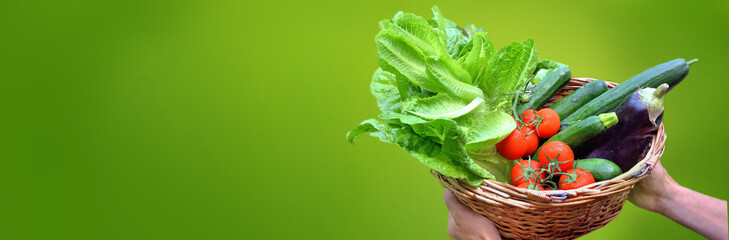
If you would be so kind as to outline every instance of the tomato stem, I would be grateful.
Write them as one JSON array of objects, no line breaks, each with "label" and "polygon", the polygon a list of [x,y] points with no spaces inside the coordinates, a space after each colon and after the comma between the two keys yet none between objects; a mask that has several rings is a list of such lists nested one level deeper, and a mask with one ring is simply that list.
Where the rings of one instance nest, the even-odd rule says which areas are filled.
[{"label": "tomato stem", "polygon": [[541,175],[541,172],[536,172],[542,169],[539,168],[535,169],[531,165],[533,160],[529,159],[527,161],[527,166],[523,166],[519,161],[515,160],[515,165],[514,167],[518,166],[522,169],[522,173],[519,177],[512,179],[512,185],[516,180],[524,178],[527,183],[531,185],[531,184],[535,184],[539,182],[539,175]]}]

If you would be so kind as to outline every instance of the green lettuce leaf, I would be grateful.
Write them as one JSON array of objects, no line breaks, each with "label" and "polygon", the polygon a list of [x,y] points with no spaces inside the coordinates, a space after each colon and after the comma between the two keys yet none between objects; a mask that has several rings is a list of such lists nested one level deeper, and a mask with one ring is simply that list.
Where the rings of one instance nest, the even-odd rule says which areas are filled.
[{"label": "green lettuce leaf", "polygon": [[561,67],[567,67],[569,66],[563,63],[562,63],[547,59],[545,59],[538,62],[536,69],[555,69]]},{"label": "green lettuce leaf", "polygon": [[495,177],[482,168],[475,162],[471,160],[463,144],[465,137],[463,133],[453,120],[441,119],[439,124],[444,124],[444,142],[441,144],[416,134],[408,125],[389,124],[383,123],[374,119],[370,119],[363,122],[357,127],[347,134],[349,141],[353,143],[358,135],[366,133],[379,137],[382,141],[396,144],[426,166],[449,177],[465,179],[470,184],[476,186],[483,182],[484,179],[491,179]]},{"label": "green lettuce leaf", "polygon": [[488,62],[494,54],[495,50],[493,44],[489,38],[488,33],[482,32],[477,32],[473,37],[466,47],[464,47],[456,61],[461,64],[465,70],[467,70],[472,77],[474,85],[478,85],[481,80],[483,73],[488,65]]},{"label": "green lettuce leaf", "polygon": [[476,118],[469,124],[465,125],[467,129],[466,134],[466,148],[471,149],[478,149],[494,145],[508,136],[516,128],[516,124],[514,120],[510,115],[500,111],[493,111]]},{"label": "green lettuce leaf", "polygon": [[372,95],[376,98],[378,106],[382,112],[400,112],[400,108],[402,101],[400,94],[394,74],[384,71],[381,69],[377,69],[373,75],[370,85],[370,90]]},{"label": "green lettuce leaf", "polygon": [[382,112],[378,117],[384,120],[388,120],[395,123],[400,124],[413,125],[427,122],[429,120],[426,120],[417,116],[402,113],[388,112]]},{"label": "green lettuce leaf", "polygon": [[379,138],[382,142],[391,143],[395,143],[396,128],[385,123],[379,121],[375,119],[367,119],[361,123],[356,127],[352,130],[347,133],[346,137],[349,142],[353,144],[358,136],[362,134],[368,133],[372,136]]},{"label": "green lettuce leaf", "polygon": [[483,90],[486,97],[489,101],[489,105],[496,106],[510,97],[503,93],[511,93],[525,86],[531,75],[535,70],[538,58],[533,39],[529,39],[523,42],[515,42],[499,50],[496,57],[494,57],[487,67],[487,72],[483,81],[479,83],[479,87]]},{"label": "green lettuce leaf", "polygon": [[431,55],[438,56],[445,52],[445,47],[437,30],[432,27],[425,19],[410,13],[397,12],[391,20],[384,20],[380,22],[381,31],[392,31],[405,38],[416,46],[426,55]]},{"label": "green lettuce leaf", "polygon": [[446,41],[445,30],[447,28],[453,27],[457,27],[455,23],[454,22],[447,19],[442,15],[440,10],[437,6],[433,6],[431,9],[434,17],[430,20],[428,22],[438,33],[441,44],[445,46],[446,45]]},{"label": "green lettuce leaf", "polygon": [[[448,56],[438,57],[428,57],[427,63],[422,52],[405,38],[393,32],[382,31],[376,37],[376,41],[378,48],[378,55],[381,68],[396,75],[396,80],[405,78],[417,86],[421,87],[428,91],[437,93],[444,92],[448,92],[468,100],[483,96],[483,92],[479,88],[469,84],[471,82],[470,75]],[[401,95],[409,90],[407,86],[399,81],[398,81],[398,85]]]},{"label": "green lettuce leaf", "polygon": [[437,6],[433,6],[432,10],[434,17],[430,22],[432,26],[436,29],[440,37],[441,42],[445,47],[448,54],[453,57],[460,52],[462,48],[466,45],[468,41],[468,37],[462,33],[462,29],[458,27],[456,23],[444,17]]},{"label": "green lettuce leaf", "polygon": [[454,56],[458,54],[469,41],[469,38],[463,34],[463,29],[456,27],[454,28],[446,28],[445,31],[446,46],[446,50],[450,56]]},{"label": "green lettuce leaf", "polygon": [[469,113],[479,108],[483,104],[484,100],[481,98],[477,98],[470,102],[466,102],[449,94],[440,93],[432,97],[424,98],[414,97],[407,100],[402,104],[402,108],[407,112],[426,119],[448,118],[451,119],[459,117]]},{"label": "green lettuce leaf", "polygon": [[380,21],[380,31],[375,38],[380,69],[375,70],[371,80],[370,90],[382,112],[379,117],[384,120],[370,119],[364,121],[347,134],[347,139],[353,143],[359,135],[366,134],[379,138],[383,142],[396,144],[424,165],[449,177],[465,179],[469,184],[478,185],[486,178],[506,182],[513,163],[502,157],[493,146],[517,128],[514,120],[504,112],[513,95],[507,95],[523,88],[537,67],[555,66],[559,63],[547,60],[539,62],[532,38],[523,42],[512,43],[496,52],[486,32],[472,24],[460,28],[452,21],[444,17],[438,8],[433,6],[433,19],[427,20],[410,13],[399,12],[391,19]]},{"label": "green lettuce leaf", "polygon": [[535,72],[536,67],[539,62],[538,54],[533,40],[534,39],[530,38],[523,42],[523,53],[526,58],[526,63],[525,61],[524,68],[519,76],[519,80],[522,85],[526,83],[531,75]]},{"label": "green lettuce leaf", "polygon": [[392,31],[380,31],[375,38],[377,44],[378,54],[378,60],[380,67],[384,70],[394,74],[403,76],[416,85],[428,89],[429,87],[434,88],[441,87],[438,85],[433,86],[426,73],[425,55],[423,55],[422,51],[415,46],[403,37]]},{"label": "green lettuce leaf", "polygon": [[438,29],[453,28],[458,28],[457,24],[453,21],[449,19],[445,18],[440,10],[437,6],[432,6],[431,10],[434,16],[432,20],[431,21],[431,26],[432,26]]},{"label": "green lettuce leaf", "polygon": [[401,124],[408,125],[412,128],[415,133],[419,135],[430,139],[438,143],[442,144],[445,138],[445,134],[450,126],[450,120],[444,119],[426,120],[417,116],[405,114],[389,112],[383,113],[378,117],[387,120],[390,122]]},{"label": "green lettuce leaf", "polygon": [[431,92],[430,92],[421,87],[415,85],[406,77],[402,75],[395,75],[395,79],[397,88],[402,102],[412,97],[426,97],[431,96],[436,94]]},{"label": "green lettuce leaf", "polygon": [[507,159],[502,156],[497,151],[495,146],[488,146],[483,148],[478,149],[468,150],[469,157],[475,161],[477,165],[478,165],[487,171],[494,176],[494,180],[506,183],[508,183],[511,170],[513,165],[513,161]]},{"label": "green lettuce leaf", "polygon": [[[434,17],[429,23],[437,30],[446,49],[446,50],[451,57],[454,57],[461,52],[464,46],[466,46],[469,41],[471,35],[467,35],[465,29],[458,27],[456,23],[444,17],[437,6],[433,6],[432,10]],[[476,27],[471,24],[467,26],[471,26]]]},{"label": "green lettuce leaf", "polygon": [[452,94],[465,100],[472,100],[475,98],[483,98],[483,91],[475,86],[471,85],[472,81],[471,77],[468,72],[448,56],[446,57],[428,57],[426,60],[427,67],[426,72],[429,78],[440,84],[441,88],[434,92],[447,92]]},{"label": "green lettuce leaf", "polygon": [[562,63],[546,59],[538,62],[533,79],[530,83],[534,85],[538,84],[542,80],[553,70],[560,67],[568,67],[567,65]]},{"label": "green lettuce leaf", "polygon": [[451,127],[445,134],[442,146],[442,151],[444,155],[459,163],[471,173],[476,175],[479,178],[466,178],[470,185],[479,185],[485,179],[492,179],[495,177],[486,170],[475,163],[470,157],[464,145],[465,143],[465,135],[455,122],[450,119]]},{"label": "green lettuce leaf", "polygon": [[[378,34],[376,38],[381,68],[392,73],[396,74],[396,79],[399,79],[397,75],[401,75],[409,80],[414,84],[423,88],[431,92],[448,92],[467,100],[472,100],[475,98],[483,96],[483,92],[479,88],[469,84],[471,81],[470,75],[448,56],[440,57],[427,57],[427,63],[422,52],[405,38],[392,32],[383,31]],[[400,82],[397,87],[401,87]]]}]

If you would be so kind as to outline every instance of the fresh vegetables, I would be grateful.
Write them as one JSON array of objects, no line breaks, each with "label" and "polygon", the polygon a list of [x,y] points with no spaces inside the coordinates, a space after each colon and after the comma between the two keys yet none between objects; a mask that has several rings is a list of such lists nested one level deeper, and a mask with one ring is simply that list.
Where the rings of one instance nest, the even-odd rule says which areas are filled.
[{"label": "fresh vegetables", "polygon": [[[567,154],[569,147],[558,142],[550,142],[550,145],[545,145],[545,149],[553,149],[560,148],[557,155],[553,161],[543,162],[536,161],[529,159],[516,162],[511,171],[511,184],[519,188],[526,188],[536,190],[556,189],[565,190],[578,188],[595,182],[591,172],[582,168],[578,168],[578,163],[574,162]],[[611,176],[617,169],[618,175],[620,171],[612,162],[602,159],[587,159],[579,163],[579,166],[583,166],[596,172],[601,177]],[[553,177],[559,178],[558,182],[552,181]],[[561,156],[565,156],[562,160]]]},{"label": "fresh vegetables", "polygon": [[553,70],[534,88],[534,92],[529,95],[531,95],[529,101],[520,105],[516,112],[523,112],[529,109],[537,109],[542,108],[547,101],[558,92],[561,88],[565,86],[571,77],[571,73],[569,68],[563,66]]},{"label": "fresh vegetables", "polygon": [[[532,39],[511,43],[497,51],[486,32],[472,25],[461,27],[443,16],[437,7],[432,7],[433,17],[428,20],[410,13],[398,12],[393,18],[379,21],[380,32],[374,37],[377,48],[379,69],[375,70],[370,87],[381,113],[379,119],[367,119],[347,134],[348,141],[353,142],[360,135],[366,133],[388,143],[396,144],[426,166],[446,176],[464,179],[473,185],[479,185],[485,178],[506,182],[513,163],[498,153],[495,145],[513,133],[521,134],[514,119],[506,111],[513,107],[513,101],[523,90],[535,72],[539,59]],[[514,159],[524,156],[526,152],[520,152]]]},{"label": "fresh vegetables", "polygon": [[[515,42],[510,44],[499,50],[496,56],[486,69],[486,76],[480,81],[473,81],[482,89],[489,100],[490,106],[498,106],[501,102],[510,100],[510,96],[505,93],[513,93],[525,86],[536,67],[537,61],[537,55],[533,39],[529,39],[523,42]],[[509,105],[504,105],[502,110],[506,110]]]},{"label": "fresh vegetables", "polygon": [[537,65],[537,69],[555,69],[561,67],[567,67],[567,65],[563,63],[562,63],[547,59],[543,59],[545,60],[541,60]]},{"label": "fresh vegetables", "polygon": [[537,134],[540,138],[549,138],[555,135],[559,131],[560,127],[560,119],[558,115],[554,110],[548,108],[544,108],[539,110],[537,114],[540,118],[539,122],[536,126],[536,130]]},{"label": "fresh vegetables", "polygon": [[611,113],[607,113],[589,117],[570,126],[548,139],[547,142],[556,141],[562,142],[573,148],[578,148],[582,144],[592,138],[601,134],[618,122],[618,116],[612,112]]},{"label": "fresh vegetables", "polygon": [[532,123],[538,119],[537,113],[538,112],[532,109],[528,109],[524,111],[520,115],[522,122],[521,126],[522,125],[524,126],[535,127],[534,123]]},{"label": "fresh vegetables", "polygon": [[562,124],[566,124],[583,119],[587,117],[611,111],[639,88],[649,87],[654,88],[664,83],[672,87],[679,83],[688,73],[689,65],[696,60],[687,62],[683,59],[677,59],[661,64],[645,71],[635,76],[612,89],[611,89],[592,100],[564,119]]},{"label": "fresh vegetables", "polygon": [[[539,69],[539,64],[537,68],[538,69],[537,71],[530,82],[531,84],[535,86],[540,83],[545,77],[551,73],[553,69]],[[528,102],[531,95],[529,94],[525,94],[524,93],[522,102]]]},{"label": "fresh vegetables", "polygon": [[518,159],[525,155],[527,151],[527,143],[526,139],[522,133],[519,129],[515,129],[511,134],[501,141],[496,144],[496,148],[501,155],[510,160]]},{"label": "fresh vegetables", "polygon": [[595,181],[599,181],[608,180],[618,176],[622,173],[621,169],[614,163],[609,160],[605,159],[597,158],[592,158],[586,159],[575,160],[573,168],[577,168],[585,170],[589,172],[593,176]]},{"label": "fresh vegetables", "polygon": [[558,141],[551,141],[544,144],[539,151],[538,160],[542,166],[544,166],[551,172],[563,172],[573,167],[574,155],[572,149],[566,144],[562,142]]},{"label": "fresh vegetables", "polygon": [[535,131],[532,127],[528,126],[523,126],[519,128],[521,132],[524,135],[526,142],[527,149],[526,150],[524,157],[526,157],[533,154],[537,149],[539,145],[539,139]]},{"label": "fresh vegetables", "polygon": [[593,177],[590,172],[584,170],[582,169],[577,168],[573,169],[566,170],[564,175],[560,176],[559,183],[559,188],[562,190],[567,190],[579,188],[590,184],[595,183],[595,179]]},{"label": "fresh vegetables", "polygon": [[529,160],[523,160],[517,162],[515,166],[512,168],[511,175],[511,183],[514,185],[518,185],[522,183],[527,183],[532,185],[536,184],[540,181],[542,181],[547,177],[546,172],[540,169],[541,164],[537,161]]},{"label": "fresh vegetables", "polygon": [[584,147],[580,148],[579,155],[588,158],[603,158],[611,160],[619,166],[622,171],[627,171],[631,168],[643,158],[662,120],[663,106],[663,95],[670,89],[667,84],[663,84],[656,88],[646,88],[638,90],[628,98],[616,109],[616,113],[619,120],[618,124],[609,129],[602,135],[586,143]]},{"label": "fresh vegetables", "polygon": [[[432,7],[433,17],[428,20],[410,13],[398,12],[392,18],[379,21],[380,30],[375,37],[379,67],[372,76],[370,90],[381,112],[378,119],[365,120],[347,134],[348,140],[353,143],[359,135],[368,134],[388,143],[397,145],[430,169],[449,177],[462,179],[472,185],[479,185],[487,178],[531,189],[571,189],[580,187],[595,181],[590,172],[599,180],[605,180],[621,173],[605,161],[615,161],[620,168],[633,166],[647,147],[661,120],[662,106],[661,96],[670,89],[666,84],[653,91],[642,90],[631,96],[640,87],[654,87],[667,82],[672,87],[684,78],[692,61],[674,60],[652,68],[607,91],[605,82],[595,80],[548,108],[542,108],[570,79],[571,73],[567,65],[549,60],[539,60],[533,39],[511,43],[497,50],[484,30],[471,24],[461,27],[443,16],[437,7]],[[598,156],[606,159],[585,159],[575,162],[572,147],[589,156]],[[631,138],[623,145],[619,145],[623,138]],[[540,138],[545,143],[539,148]],[[614,109],[617,113],[605,113]]]},{"label": "fresh vegetables", "polygon": [[595,80],[588,83],[573,92],[562,99],[558,101],[549,107],[557,112],[560,117],[560,119],[564,119],[573,113],[581,107],[590,101],[603,93],[607,91],[607,86],[605,82],[600,80]]},{"label": "fresh vegetables", "polygon": [[514,118],[518,126],[508,137],[496,144],[497,149],[501,155],[508,159],[512,160],[532,155],[538,148],[540,137],[548,137],[556,134],[559,129],[559,118],[553,110],[546,108],[535,112],[532,108],[522,112],[519,118]]}]

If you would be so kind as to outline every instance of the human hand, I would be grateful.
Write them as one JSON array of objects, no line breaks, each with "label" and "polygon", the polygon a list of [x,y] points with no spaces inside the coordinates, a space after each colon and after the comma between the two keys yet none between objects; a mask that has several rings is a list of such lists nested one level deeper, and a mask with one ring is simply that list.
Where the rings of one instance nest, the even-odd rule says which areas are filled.
[{"label": "human hand", "polygon": [[700,234],[709,239],[729,239],[727,224],[727,202],[719,199],[708,196],[681,186],[670,177],[659,161],[654,168],[650,175],[635,185],[628,198],[632,203],[641,208],[661,214],[682,225]]},{"label": "human hand", "polygon": [[649,176],[648,176],[634,186],[629,195],[628,200],[635,205],[639,207],[653,212],[662,213],[666,207],[666,200],[678,191],[678,185],[669,175],[659,160],[656,164]]},{"label": "human hand", "polygon": [[502,239],[497,229],[493,224],[493,223],[483,216],[473,211],[460,203],[454,194],[449,189],[445,189],[443,197],[449,212],[447,233],[452,239],[461,240]]}]

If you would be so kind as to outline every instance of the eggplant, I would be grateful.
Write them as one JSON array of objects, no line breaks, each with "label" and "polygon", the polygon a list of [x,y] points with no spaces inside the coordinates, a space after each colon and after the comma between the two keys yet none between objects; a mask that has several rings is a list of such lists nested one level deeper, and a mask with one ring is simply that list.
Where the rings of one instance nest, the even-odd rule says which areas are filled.
[{"label": "eggplant", "polygon": [[577,149],[575,156],[581,159],[594,158],[600,158],[607,159],[617,164],[623,172],[627,172],[643,158],[649,149],[651,143],[657,132],[662,120],[664,106],[663,97],[670,87],[665,83],[655,88],[647,88],[639,89],[623,101],[614,111],[618,117],[618,123],[612,127],[608,129],[602,134],[590,140]]}]

